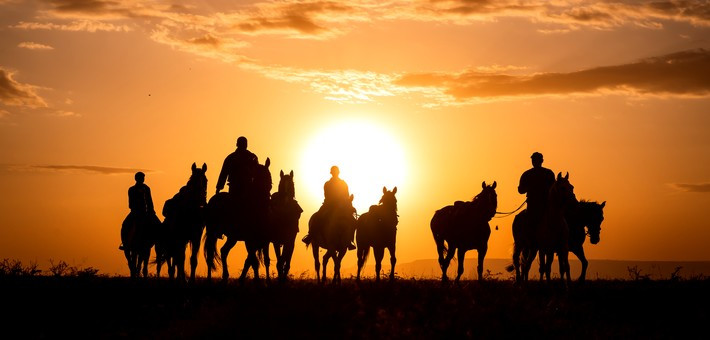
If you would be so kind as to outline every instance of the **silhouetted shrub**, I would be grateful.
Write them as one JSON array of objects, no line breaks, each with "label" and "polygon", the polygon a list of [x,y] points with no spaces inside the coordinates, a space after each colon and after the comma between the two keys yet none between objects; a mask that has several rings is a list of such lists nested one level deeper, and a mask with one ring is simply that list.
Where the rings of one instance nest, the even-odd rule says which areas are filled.
[{"label": "silhouetted shrub", "polygon": [[34,276],[40,274],[42,271],[38,267],[37,262],[30,262],[30,264],[26,266],[23,266],[22,262],[18,260],[13,260],[5,258],[0,263],[0,276]]}]

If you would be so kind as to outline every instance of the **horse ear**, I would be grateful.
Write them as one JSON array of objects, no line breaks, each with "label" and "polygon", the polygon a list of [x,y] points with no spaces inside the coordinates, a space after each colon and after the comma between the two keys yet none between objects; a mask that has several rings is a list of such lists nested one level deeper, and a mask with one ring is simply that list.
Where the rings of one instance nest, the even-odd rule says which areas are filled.
[{"label": "horse ear", "polygon": [[557,176],[557,180],[560,180],[562,178],[561,173],[560,171]]},{"label": "horse ear", "polygon": [[191,170],[194,170],[192,171],[196,170],[196,164],[194,161],[191,167]]},{"label": "horse ear", "polygon": [[386,186],[383,186],[383,194],[387,193],[387,191]]},{"label": "horse ear", "polygon": [[392,191],[393,194],[396,194],[397,192],[397,188],[396,185]]},{"label": "horse ear", "polygon": [[567,172],[564,178],[566,180],[570,179],[569,178],[569,172]]},{"label": "horse ear", "polygon": [[270,163],[270,158],[267,157],[267,158],[264,165],[268,168],[269,167],[271,162]]},{"label": "horse ear", "polygon": [[290,171],[290,176],[293,177],[294,173],[293,174],[293,170]]},{"label": "horse ear", "polygon": [[484,180],[482,183],[482,188],[485,189],[486,188],[486,184]]},{"label": "horse ear", "polygon": [[493,189],[495,189],[497,185],[497,183],[495,180],[491,187]]},{"label": "horse ear", "polygon": [[601,208],[604,208],[606,203],[606,201],[605,201],[601,204]]},{"label": "horse ear", "polygon": [[203,172],[206,172],[207,168],[207,167],[206,163],[203,163],[202,168]]},{"label": "horse ear", "polygon": [[351,194],[350,197],[350,198],[351,203],[354,199],[354,194]]},{"label": "horse ear", "polygon": [[280,172],[280,177],[283,178],[284,177],[284,173],[282,169]]}]

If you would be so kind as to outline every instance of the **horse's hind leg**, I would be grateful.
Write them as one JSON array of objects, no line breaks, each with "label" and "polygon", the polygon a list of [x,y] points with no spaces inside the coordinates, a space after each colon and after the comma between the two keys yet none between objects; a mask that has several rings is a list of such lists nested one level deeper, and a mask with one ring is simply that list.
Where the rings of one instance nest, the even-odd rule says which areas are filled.
[{"label": "horse's hind leg", "polygon": [[[266,243],[266,246],[262,247],[264,265],[265,267],[265,271],[266,281],[270,281],[271,277],[270,276],[270,261],[271,263],[269,252],[269,243]],[[277,256],[277,263],[276,267],[278,272],[278,253]],[[274,248],[276,251],[277,246],[278,245],[274,244]]]},{"label": "horse's hind leg", "polygon": [[227,262],[228,255],[232,248],[236,245],[237,241],[233,238],[227,237],[226,241],[223,245],[220,250],[220,254],[221,258],[223,272],[222,277],[223,282],[227,283],[229,276],[229,272]]},{"label": "horse's hind leg", "polygon": [[322,259],[323,264],[322,275],[322,282],[325,283],[327,279],[327,274],[326,276],[327,269],[327,265],[329,261],[329,260],[332,256],[331,251],[329,250],[327,250],[325,254],[323,256],[323,261]]},{"label": "horse's hind leg", "polygon": [[361,276],[361,272],[365,262],[365,246],[360,244],[358,244],[358,246],[356,250],[357,260],[357,267],[358,265],[356,280],[360,281]]},{"label": "horse's hind leg", "polygon": [[581,273],[578,279],[579,282],[581,283],[585,282],[586,277],[586,273],[588,266],[588,261],[586,258],[584,251],[582,247],[580,247],[580,248],[572,250],[573,254],[575,254],[580,261],[581,263]]},{"label": "horse's hind leg", "polygon": [[477,269],[478,279],[479,281],[483,279],[484,260],[487,253],[487,247],[483,247],[479,249],[478,250],[478,260]]},{"label": "horse's hind leg", "polygon": [[375,259],[375,267],[376,281],[380,281],[380,275],[382,264],[382,260],[384,256],[384,248],[382,247],[373,247],[373,251]]},{"label": "horse's hind leg", "polygon": [[[565,249],[559,252],[558,253],[558,258],[560,273],[560,277],[562,281],[569,285],[571,282],[570,271],[569,266],[568,255],[568,251],[569,250]],[[566,275],[566,279],[565,281],[565,277]]]},{"label": "horse's hind leg", "polygon": [[294,250],[294,245],[295,237],[290,239],[283,244],[282,255],[282,264],[283,280],[287,280],[290,270],[290,265],[292,257]]},{"label": "horse's hind leg", "polygon": [[201,240],[200,242],[200,237],[196,237],[198,238],[192,240],[190,244],[191,248],[191,254],[190,261],[191,269],[189,282],[192,283],[196,282],[195,281],[197,264],[198,264],[198,256]]},{"label": "horse's hind leg", "polygon": [[455,255],[456,251],[456,248],[450,248],[448,252],[447,251],[446,256],[441,264],[442,274],[442,281],[448,281],[447,271],[451,261]]},{"label": "horse's hind leg", "polygon": [[458,255],[457,276],[455,280],[455,282],[459,282],[461,277],[464,272],[464,263],[466,250],[463,248],[458,248],[457,253],[459,254]]},{"label": "horse's hind leg", "polygon": [[312,251],[312,252],[314,260],[315,271],[317,282],[320,282],[320,268],[319,251],[319,247],[314,245],[313,244]]}]

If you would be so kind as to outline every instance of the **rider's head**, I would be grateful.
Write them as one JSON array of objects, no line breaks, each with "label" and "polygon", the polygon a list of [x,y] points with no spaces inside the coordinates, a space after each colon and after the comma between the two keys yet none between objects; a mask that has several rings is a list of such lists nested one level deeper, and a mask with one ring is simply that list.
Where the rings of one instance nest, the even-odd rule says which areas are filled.
[{"label": "rider's head", "polygon": [[537,167],[541,167],[541,166],[543,162],[543,156],[542,154],[538,152],[534,152],[531,157],[532,163],[533,166],[537,168]]},{"label": "rider's head", "polygon": [[145,174],[144,173],[139,171],[134,176],[135,179],[137,183],[143,183],[145,178]]},{"label": "rider's head", "polygon": [[237,143],[236,144],[238,148],[242,149],[246,149],[247,147],[247,138],[243,136],[241,136],[237,139]]},{"label": "rider's head", "polygon": [[338,177],[340,172],[338,167],[336,166],[332,166],[330,170],[330,174],[334,177]]}]

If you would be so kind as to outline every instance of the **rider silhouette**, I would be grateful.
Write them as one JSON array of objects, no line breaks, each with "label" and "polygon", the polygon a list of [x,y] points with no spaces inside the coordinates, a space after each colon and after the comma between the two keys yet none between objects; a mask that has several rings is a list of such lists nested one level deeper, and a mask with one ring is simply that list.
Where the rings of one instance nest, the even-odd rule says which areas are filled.
[{"label": "rider silhouette", "polygon": [[[324,200],[322,205],[318,212],[319,215],[324,216],[331,216],[335,213],[352,210],[351,200],[347,183],[339,177],[340,172],[338,166],[332,166],[330,172],[332,176],[324,185]],[[312,237],[310,231],[302,240],[305,244],[310,244]],[[353,242],[354,234],[354,229],[351,237],[351,241],[348,247],[349,250],[354,250],[356,248]]]},{"label": "rider silhouette", "polygon": [[534,152],[531,157],[533,168],[526,171],[521,175],[518,191],[521,194],[527,194],[527,208],[528,214],[534,223],[538,223],[541,219],[546,205],[549,190],[555,181],[555,176],[552,170],[542,167],[543,159],[543,155],[538,152]]},{"label": "rider silhouette", "polygon": [[[149,218],[156,215],[152,199],[150,188],[144,183],[145,175],[143,172],[137,172],[134,177],[136,184],[128,189],[129,206],[130,212],[122,224],[122,231],[129,225],[132,223],[142,223],[147,225]],[[122,243],[119,247],[120,250],[124,250]]]},{"label": "rider silhouette", "polygon": [[216,186],[216,192],[219,193],[224,187],[225,183],[228,179],[229,192],[238,202],[244,199],[246,195],[246,191],[254,176],[255,169],[258,164],[258,160],[257,156],[247,149],[247,138],[242,136],[237,139],[237,148],[234,152],[227,156],[223,164]]}]

